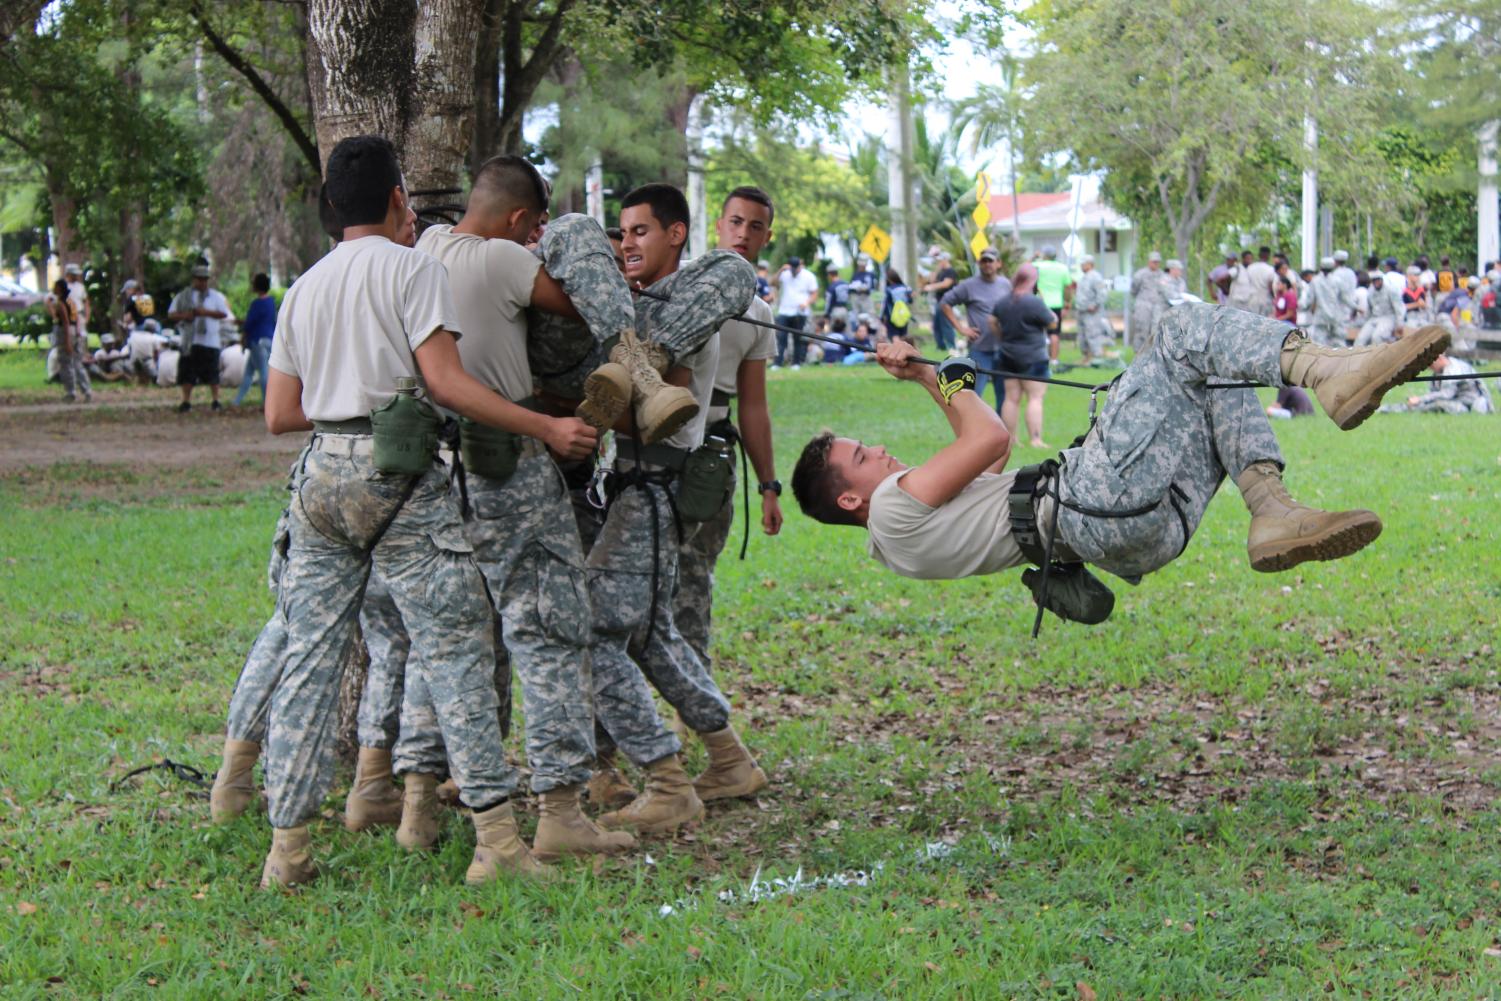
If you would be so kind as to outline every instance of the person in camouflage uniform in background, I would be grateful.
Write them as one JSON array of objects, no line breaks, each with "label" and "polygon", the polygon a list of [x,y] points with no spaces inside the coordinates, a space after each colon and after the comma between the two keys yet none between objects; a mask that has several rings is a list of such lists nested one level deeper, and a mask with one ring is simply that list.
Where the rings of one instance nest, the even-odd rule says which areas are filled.
[{"label": "person in camouflage uniform in background", "polygon": [[1114,356],[1115,335],[1105,311],[1110,289],[1109,282],[1100,274],[1091,255],[1086,255],[1081,261],[1081,273],[1074,296],[1074,305],[1077,313],[1079,346],[1085,365],[1095,360]]},{"label": "person in camouflage uniform in background", "polygon": [[1327,347],[1346,347],[1346,321],[1349,314],[1344,293],[1338,278],[1334,274],[1336,263],[1333,257],[1323,257],[1320,261],[1320,269],[1308,285],[1308,306],[1312,309],[1312,319],[1306,332],[1314,342]]}]

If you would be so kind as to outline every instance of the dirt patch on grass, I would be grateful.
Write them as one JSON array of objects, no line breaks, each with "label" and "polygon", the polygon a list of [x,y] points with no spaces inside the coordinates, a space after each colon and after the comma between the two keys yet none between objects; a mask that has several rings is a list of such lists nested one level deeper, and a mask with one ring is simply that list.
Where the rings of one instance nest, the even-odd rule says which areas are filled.
[{"label": "dirt patch on grass", "polygon": [[[1189,813],[1239,802],[1259,787],[1277,783],[1304,784],[1313,792],[1317,817],[1327,820],[1361,803],[1425,800],[1462,819],[1493,807],[1501,781],[1501,687],[1488,646],[1443,664],[1408,664],[1386,684],[1343,691],[1324,677],[1289,686],[1258,702],[1195,695],[1161,683],[1134,688],[1051,687],[981,696],[978,708],[962,707],[948,699],[982,690],[972,679],[936,675],[937,689],[919,684],[905,694],[916,707],[900,712],[873,712],[867,705],[869,694],[810,694],[746,680],[736,685],[738,706],[755,730],[799,720],[828,727],[827,748],[860,748],[891,780],[878,803],[863,800],[860,812],[875,826],[904,822],[916,811],[948,812],[966,787],[991,782],[1010,804],[1042,801],[1067,793],[1087,801],[1102,795],[1113,810],[1165,805]],[[910,741],[933,749],[933,759],[916,780],[901,781],[901,745]],[[825,786],[816,796],[836,801],[822,810],[837,817],[837,802],[853,794]],[[793,775],[781,775],[781,793],[806,784]]]},{"label": "dirt patch on grass", "polygon": [[173,399],[156,390],[129,390],[111,393],[109,402],[83,405],[0,406],[0,439],[6,443],[0,454],[0,479],[20,490],[24,504],[106,500],[127,503],[170,497],[238,492],[280,483],[302,443],[302,435],[275,437],[267,433],[259,410],[252,407],[215,413],[201,405],[186,415],[173,412]]}]

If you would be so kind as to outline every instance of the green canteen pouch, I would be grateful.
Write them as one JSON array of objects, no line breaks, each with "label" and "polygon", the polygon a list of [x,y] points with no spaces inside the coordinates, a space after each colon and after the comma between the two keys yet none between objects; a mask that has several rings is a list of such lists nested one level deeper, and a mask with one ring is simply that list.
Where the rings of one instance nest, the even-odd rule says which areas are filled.
[{"label": "green canteen pouch", "polygon": [[466,473],[477,475],[498,484],[508,481],[515,471],[522,453],[522,436],[465,418],[460,418],[460,452]]},{"label": "green canteen pouch", "polygon": [[414,476],[424,474],[431,466],[437,451],[441,421],[435,409],[427,403],[408,393],[397,393],[387,403],[370,413],[373,436],[373,456],[376,469],[381,473]]},{"label": "green canteen pouch", "polygon": [[729,499],[735,486],[735,470],[729,454],[712,445],[704,445],[687,454],[679,477],[676,505],[682,519],[692,522],[703,522],[712,519]]}]

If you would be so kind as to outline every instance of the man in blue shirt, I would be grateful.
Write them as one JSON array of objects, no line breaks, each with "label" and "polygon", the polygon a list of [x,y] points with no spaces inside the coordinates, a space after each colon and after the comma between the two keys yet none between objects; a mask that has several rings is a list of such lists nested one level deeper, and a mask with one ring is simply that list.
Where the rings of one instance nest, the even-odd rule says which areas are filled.
[{"label": "man in blue shirt", "polygon": [[849,283],[842,279],[836,266],[830,265],[827,270],[826,313],[831,325],[841,321],[846,325],[849,317],[850,296],[851,292]]},{"label": "man in blue shirt", "polygon": [[251,286],[257,295],[250,305],[242,325],[242,344],[247,353],[246,367],[233,405],[237,407],[241,405],[253,381],[259,382],[264,404],[268,374],[268,365],[277,316],[277,303],[270,293],[270,281],[265,273],[254,275]]}]

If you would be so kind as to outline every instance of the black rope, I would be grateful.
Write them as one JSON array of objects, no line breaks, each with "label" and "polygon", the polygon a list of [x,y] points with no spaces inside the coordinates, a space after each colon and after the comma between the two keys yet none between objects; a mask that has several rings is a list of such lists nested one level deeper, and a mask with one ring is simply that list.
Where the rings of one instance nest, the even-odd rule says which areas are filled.
[{"label": "black rope", "polygon": [[192,766],[164,758],[159,762],[138,767],[124,774],[110,783],[110,791],[115,792],[127,780],[154,770],[168,770],[173,776],[198,788],[207,788],[212,784],[202,771]]},{"label": "black rope", "polygon": [[[788,333],[792,335],[861,351],[872,351],[871,345],[775,323],[757,320],[743,315],[737,320],[751,325]],[[977,367],[976,372],[995,378],[1006,378],[1087,390],[1094,392],[1107,391],[1112,383],[1095,384],[1049,377],[1037,377],[1021,373]],[[1491,372],[1477,372],[1460,375],[1435,375],[1414,377],[1407,382],[1427,382],[1431,383],[1488,378],[1501,378],[1501,370]],[[1209,383],[1204,387],[1210,389],[1234,389],[1279,388],[1256,382],[1237,382],[1233,383]],[[633,287],[632,292],[665,302],[672,301],[668,296]],[[937,367],[942,361],[919,356],[906,359],[907,361]]]}]

